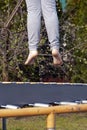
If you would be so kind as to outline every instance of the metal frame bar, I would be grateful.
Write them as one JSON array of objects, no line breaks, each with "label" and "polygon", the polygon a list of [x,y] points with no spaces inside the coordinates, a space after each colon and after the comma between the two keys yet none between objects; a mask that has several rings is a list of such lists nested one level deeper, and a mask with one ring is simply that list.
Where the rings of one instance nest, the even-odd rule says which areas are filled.
[{"label": "metal frame bar", "polygon": [[6,118],[2,118],[2,130],[7,130],[6,125]]},{"label": "metal frame bar", "polygon": [[[16,117],[29,116],[33,116],[44,115],[48,115],[47,118],[47,130],[55,130],[55,114],[68,113],[83,112],[87,112],[87,104],[81,104],[77,105],[70,105],[56,106],[46,107],[48,108],[41,107],[25,108],[19,109],[21,108],[17,109],[1,109],[0,112],[0,117],[3,118],[3,122],[4,121],[5,117],[14,117],[18,116]],[[5,129],[6,122],[4,122],[3,123],[3,130],[6,130],[6,127]]]}]

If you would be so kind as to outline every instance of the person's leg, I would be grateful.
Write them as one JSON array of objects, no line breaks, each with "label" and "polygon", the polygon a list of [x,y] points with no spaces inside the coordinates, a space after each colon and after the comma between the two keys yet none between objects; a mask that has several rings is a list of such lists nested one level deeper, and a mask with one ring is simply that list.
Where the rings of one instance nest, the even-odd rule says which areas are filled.
[{"label": "person's leg", "polygon": [[27,59],[25,63],[25,65],[29,64],[33,64],[32,63],[38,54],[37,47],[38,49],[38,44],[40,40],[40,33],[41,19],[41,0],[26,0],[27,10],[28,14],[27,15],[27,23],[28,37],[29,50],[29,54]]},{"label": "person's leg", "polygon": [[62,60],[59,52],[59,24],[56,8],[56,4],[55,0],[41,0],[42,11],[45,22],[46,27],[49,41],[50,43],[50,47],[52,51],[53,61],[54,65],[61,65],[62,64]]}]

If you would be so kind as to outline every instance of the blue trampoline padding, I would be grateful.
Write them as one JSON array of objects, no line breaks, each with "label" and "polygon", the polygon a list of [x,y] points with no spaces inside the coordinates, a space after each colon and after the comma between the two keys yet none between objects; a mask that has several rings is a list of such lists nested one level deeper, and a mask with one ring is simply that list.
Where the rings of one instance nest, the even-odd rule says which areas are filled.
[{"label": "blue trampoline padding", "polygon": [[24,105],[22,104],[39,103],[49,103],[61,101],[70,101],[83,100],[87,99],[87,84],[58,84],[54,83],[50,84],[38,83],[34,84],[28,83],[19,83],[21,84],[13,83],[9,83],[3,84],[5,83],[0,83],[0,105],[11,104],[16,105],[14,104]]}]

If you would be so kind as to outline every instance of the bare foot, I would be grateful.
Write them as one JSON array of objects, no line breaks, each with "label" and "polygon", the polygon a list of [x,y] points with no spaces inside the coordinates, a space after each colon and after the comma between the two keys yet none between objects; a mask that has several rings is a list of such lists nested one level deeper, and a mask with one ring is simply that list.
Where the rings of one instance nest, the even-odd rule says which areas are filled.
[{"label": "bare foot", "polygon": [[25,65],[29,65],[34,64],[36,58],[38,54],[38,52],[36,51],[31,51],[28,56],[26,62],[25,60]]},{"label": "bare foot", "polygon": [[64,64],[63,63],[61,56],[58,50],[57,49],[53,49],[55,50],[52,50],[53,62],[53,64],[56,66]]}]

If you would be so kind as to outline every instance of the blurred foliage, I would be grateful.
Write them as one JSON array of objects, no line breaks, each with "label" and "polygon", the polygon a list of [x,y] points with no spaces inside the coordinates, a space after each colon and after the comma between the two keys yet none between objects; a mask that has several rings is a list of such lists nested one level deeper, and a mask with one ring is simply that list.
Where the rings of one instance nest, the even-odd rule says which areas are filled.
[{"label": "blurred foliage", "polygon": [[68,4],[67,9],[69,13],[69,17],[67,19],[64,24],[65,24],[65,32],[66,38],[64,38],[68,40],[65,40],[66,44],[66,48],[74,48],[72,49],[71,49],[71,53],[69,50],[69,53],[67,54],[71,55],[71,62],[69,66],[69,74],[71,77],[71,82],[74,82],[79,83],[77,82],[87,83],[87,68],[86,70],[87,66],[87,17],[86,13],[87,9],[87,1],[83,0],[76,0],[78,1],[73,0],[69,0]]},{"label": "blurred foliage", "polygon": [[80,82],[87,83],[87,31],[87,17],[86,13],[87,9],[87,1],[85,0],[67,0],[67,6],[66,11],[62,12],[62,6],[59,0],[56,2],[58,15],[59,16],[60,30],[60,51],[63,58],[64,63],[63,66],[59,67],[54,67],[52,64],[52,58],[49,46],[46,30],[44,23],[43,16],[42,19],[41,40],[39,44],[39,55],[37,59],[37,60],[33,66],[26,66],[24,65],[25,59],[26,59],[29,52],[28,53],[27,35],[26,22],[27,17],[26,6],[25,2],[23,1],[21,5],[18,9],[13,18],[10,22],[8,27],[4,28],[9,19],[12,14],[13,10],[17,4],[17,0],[11,1],[13,0],[1,0],[0,3],[0,75],[1,73],[0,80],[3,81],[22,81],[24,82],[29,81],[36,82],[45,81],[50,82],[54,81],[55,82]]}]

